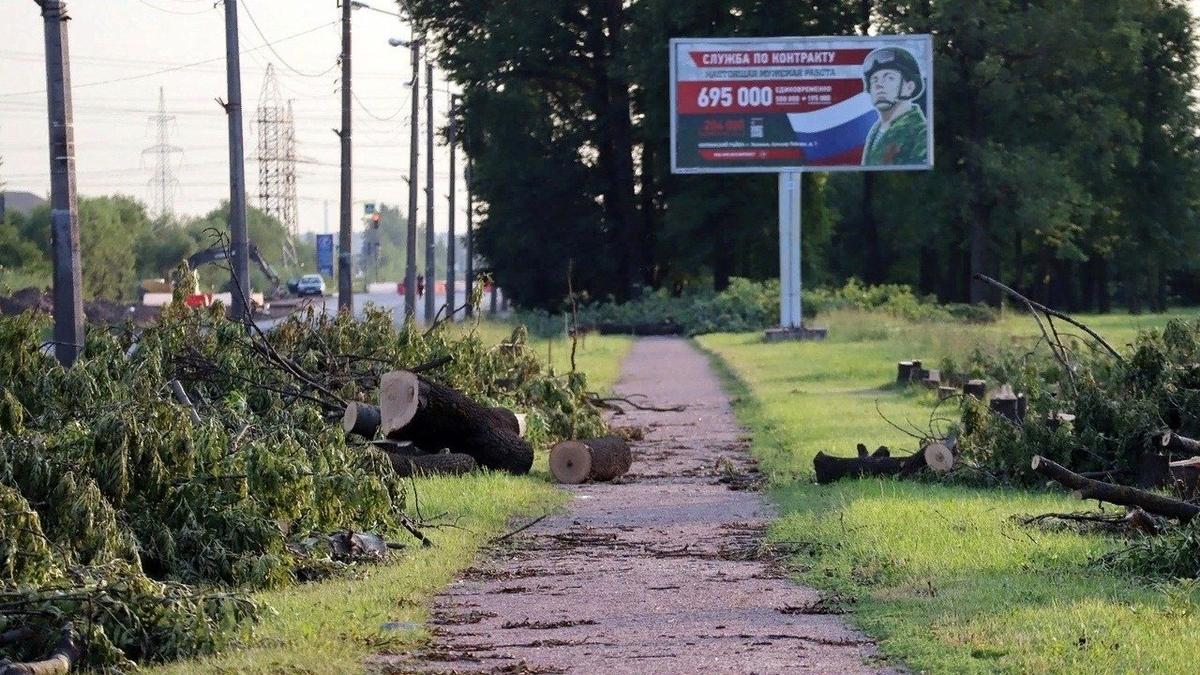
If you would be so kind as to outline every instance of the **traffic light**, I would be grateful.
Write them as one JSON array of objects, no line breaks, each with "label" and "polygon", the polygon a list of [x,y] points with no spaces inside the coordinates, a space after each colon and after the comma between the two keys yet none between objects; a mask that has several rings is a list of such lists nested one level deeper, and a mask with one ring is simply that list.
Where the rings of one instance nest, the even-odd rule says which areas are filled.
[{"label": "traffic light", "polygon": [[381,214],[377,212],[371,214],[371,227],[374,229],[379,229],[381,222]]}]

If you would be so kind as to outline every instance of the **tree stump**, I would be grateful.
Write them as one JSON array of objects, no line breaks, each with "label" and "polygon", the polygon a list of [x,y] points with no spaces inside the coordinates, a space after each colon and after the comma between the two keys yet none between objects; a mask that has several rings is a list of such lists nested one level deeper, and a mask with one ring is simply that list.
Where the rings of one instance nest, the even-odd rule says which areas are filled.
[{"label": "tree stump", "polygon": [[986,393],[986,381],[981,379],[973,379],[967,381],[963,386],[963,393],[968,396],[972,396],[981,401],[984,400]]},{"label": "tree stump", "polygon": [[956,388],[948,386],[938,386],[938,400],[945,400],[953,397],[958,394],[958,390]]},{"label": "tree stump", "polygon": [[381,424],[381,415],[380,408],[366,403],[358,402],[352,402],[347,405],[343,417],[342,424],[345,434],[354,433],[369,440],[374,438]]},{"label": "tree stump", "polygon": [[1146,489],[1153,489],[1163,487],[1172,481],[1169,457],[1164,454],[1149,452],[1143,452],[1138,458],[1136,468],[1136,474],[1135,484],[1139,487]]},{"label": "tree stump", "polygon": [[594,439],[561,441],[552,448],[549,463],[551,473],[558,483],[577,484],[589,481],[607,481],[622,475],[628,471],[632,462],[632,454],[628,445],[623,438],[612,436]]},{"label": "tree stump", "polygon": [[914,380],[916,375],[921,369],[921,361],[916,360],[910,361],[900,361],[897,365],[897,384],[901,386],[907,386]]},{"label": "tree stump", "polygon": [[989,402],[990,409],[1001,416],[1016,424],[1021,424],[1026,409],[1027,403],[1023,394],[1017,394],[1013,392],[1010,386],[1006,384],[994,393]]},{"label": "tree stump", "polygon": [[453,452],[470,455],[483,467],[519,474],[527,474],[533,464],[533,448],[511,430],[511,421],[501,421],[496,413],[451,388],[406,371],[393,371],[382,376],[380,391],[380,405],[383,434],[391,440],[407,440],[424,449],[447,448]]},{"label": "tree stump", "polygon": [[927,388],[932,389],[938,389],[941,385],[941,375],[940,370],[933,369],[927,370],[922,370],[921,384]]}]

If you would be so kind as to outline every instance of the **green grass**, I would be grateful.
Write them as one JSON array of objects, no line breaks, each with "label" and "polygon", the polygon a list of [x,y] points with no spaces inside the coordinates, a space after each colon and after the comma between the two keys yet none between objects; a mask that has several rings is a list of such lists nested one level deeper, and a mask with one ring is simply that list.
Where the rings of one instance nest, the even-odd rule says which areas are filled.
[{"label": "green grass", "polygon": [[[428,530],[436,546],[425,550],[411,545],[389,564],[363,568],[364,577],[299,585],[255,595],[256,600],[273,609],[244,648],[205,658],[175,663],[153,669],[153,673],[273,673],[277,672],[346,673],[363,672],[362,659],[374,653],[404,651],[422,645],[430,636],[425,624],[431,599],[463,569],[470,565],[487,541],[509,529],[514,521],[538,516],[563,506],[567,495],[549,483],[544,452],[539,452],[532,475],[517,477],[491,472],[459,477],[422,478],[415,481],[421,512],[428,519],[444,514],[438,521],[452,526]],[[627,338],[591,337],[577,349],[577,367],[589,375],[589,382],[596,391],[609,391],[617,378],[620,359],[633,343]],[[498,342],[511,334],[512,325],[484,322],[477,327],[486,342]],[[569,370],[570,341],[558,340],[551,346],[556,373]],[[547,340],[531,341],[539,353],[546,353]],[[411,624],[396,631],[382,628],[386,623]],[[408,512],[415,513],[411,495]]]},{"label": "green grass", "polygon": [[[934,400],[928,393],[890,390],[897,360],[913,357],[936,359],[975,344],[1037,334],[1028,317],[1007,317],[997,325],[981,327],[911,325],[858,313],[835,313],[821,319],[832,330],[829,342],[764,344],[758,335],[711,335],[697,339],[723,367],[740,419],[753,431],[753,450],[773,479],[771,495],[781,509],[771,537],[797,545],[800,579],[858,599],[851,618],[879,640],[884,653],[915,670],[951,672],[1192,672],[1200,639],[1200,589],[1190,581],[1159,584],[1112,575],[1091,562],[1119,542],[1092,535],[1028,529],[1012,521],[1012,515],[1077,510],[1082,506],[1059,492],[972,489],[908,481],[869,479],[818,486],[810,483],[811,459],[820,450],[852,455],[857,442],[912,451],[914,441],[882,421],[875,405],[890,419],[926,426]],[[1083,318],[1116,345],[1130,341],[1138,328],[1163,325],[1165,316],[1112,316]]]}]

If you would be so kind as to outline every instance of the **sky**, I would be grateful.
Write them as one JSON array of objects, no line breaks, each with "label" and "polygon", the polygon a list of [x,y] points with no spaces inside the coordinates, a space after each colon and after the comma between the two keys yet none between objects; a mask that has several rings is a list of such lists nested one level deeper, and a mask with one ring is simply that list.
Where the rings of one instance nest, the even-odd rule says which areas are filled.
[{"label": "sky", "polygon": [[[73,86],[77,181],[80,195],[129,194],[150,204],[155,158],[142,152],[157,142],[157,127],[148,117],[157,113],[161,88],[171,116],[169,143],[182,149],[172,165],[179,184],[174,193],[174,211],[181,215],[203,215],[228,197],[227,117],[214,99],[226,99],[224,7],[214,0],[68,0],[69,40]],[[337,0],[238,0],[248,191],[251,204],[257,204],[259,166],[255,159],[258,132],[253,120],[268,63],[274,65],[282,98],[293,101],[297,135],[299,231],[336,232],[339,218],[339,141],[333,130],[340,126],[340,13]],[[408,142],[410,50],[388,46],[388,37],[410,38],[410,28],[397,17],[363,8],[353,11],[352,88],[357,100],[353,110],[353,214],[357,226],[366,201],[407,205]],[[7,190],[49,194],[49,168],[43,30],[40,8],[33,0],[0,0],[0,178]],[[435,151],[435,229],[448,229],[449,150],[439,144]],[[451,85],[435,70],[434,112],[438,129],[444,127]],[[422,80],[420,183],[425,184],[425,84]],[[465,204],[460,151],[457,228],[464,230]],[[366,0],[370,8],[396,12],[393,0]],[[424,199],[422,191],[419,221],[424,222]]]}]

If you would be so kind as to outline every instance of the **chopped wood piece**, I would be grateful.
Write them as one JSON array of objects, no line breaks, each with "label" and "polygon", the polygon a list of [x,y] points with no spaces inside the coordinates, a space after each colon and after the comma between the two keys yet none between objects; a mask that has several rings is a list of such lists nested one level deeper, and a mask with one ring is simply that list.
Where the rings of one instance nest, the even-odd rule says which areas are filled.
[{"label": "chopped wood piece", "polygon": [[1177,519],[1186,523],[1200,512],[1200,506],[1195,505],[1136,488],[1108,483],[1087,478],[1071,471],[1049,459],[1036,455],[1032,459],[1031,468],[1038,473],[1059,483],[1073,490],[1073,496],[1079,499],[1095,499],[1119,505],[1139,507],[1150,513]]},{"label": "chopped wood piece", "polygon": [[412,476],[455,475],[461,475],[478,469],[478,463],[469,455],[458,453],[444,453],[420,455],[408,455],[388,452],[388,456],[397,475],[404,477]]},{"label": "chopped wood piece", "polygon": [[550,454],[550,472],[558,483],[577,484],[589,481],[607,481],[622,475],[628,471],[632,463],[632,454],[628,445],[623,438],[612,436],[593,439],[562,441],[553,447]]},{"label": "chopped wood piece", "polygon": [[954,387],[948,386],[938,386],[938,400],[945,400],[953,397],[958,394],[958,390]]},{"label": "chopped wood piece", "polygon": [[993,394],[989,402],[990,409],[1000,415],[1015,423],[1020,424],[1024,416],[1027,406],[1024,394],[1015,394],[1010,385],[1005,384]]},{"label": "chopped wood piece", "polygon": [[1136,478],[1135,483],[1138,487],[1149,489],[1163,487],[1171,482],[1170,464],[1169,457],[1163,454],[1148,452],[1143,452],[1138,458],[1136,469]]},{"label": "chopped wood piece", "polygon": [[1167,448],[1169,452],[1184,455],[1200,455],[1200,441],[1183,436],[1167,430],[1158,436],[1159,443],[1162,447]]},{"label": "chopped wood piece", "polygon": [[342,423],[345,434],[353,433],[368,439],[374,438],[381,424],[381,413],[380,408],[363,402],[351,402],[346,408],[343,417]]}]

